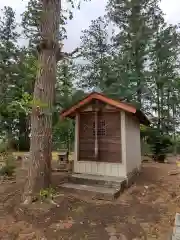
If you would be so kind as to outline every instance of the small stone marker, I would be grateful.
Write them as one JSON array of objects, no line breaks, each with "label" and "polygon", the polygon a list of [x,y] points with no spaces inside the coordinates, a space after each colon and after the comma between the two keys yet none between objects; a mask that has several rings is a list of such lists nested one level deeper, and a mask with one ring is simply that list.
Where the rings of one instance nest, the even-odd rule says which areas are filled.
[{"label": "small stone marker", "polygon": [[172,238],[170,239],[175,240],[180,240],[180,214],[178,213],[176,213],[175,220],[175,225],[173,229],[173,231]]}]

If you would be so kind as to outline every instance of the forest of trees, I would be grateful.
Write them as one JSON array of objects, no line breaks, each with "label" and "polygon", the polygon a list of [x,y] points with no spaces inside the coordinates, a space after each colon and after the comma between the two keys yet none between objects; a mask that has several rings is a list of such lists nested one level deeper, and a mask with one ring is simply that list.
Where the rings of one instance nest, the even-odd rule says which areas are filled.
[{"label": "forest of trees", "polygon": [[[180,81],[179,62],[180,38],[179,25],[173,25],[166,22],[164,15],[159,6],[159,0],[135,0],[131,1],[123,0],[109,0],[106,7],[106,12],[104,16],[100,16],[92,21],[88,29],[82,31],[80,38],[80,45],[78,50],[72,55],[63,58],[57,64],[57,78],[53,112],[53,146],[55,150],[66,147],[72,148],[74,136],[74,124],[71,120],[60,121],[59,116],[60,111],[76,102],[89,92],[95,90],[104,93],[113,98],[123,99],[134,104],[145,112],[151,121],[153,129],[156,129],[156,136],[168,135],[175,144],[176,151],[178,149],[180,117]],[[37,45],[39,38],[39,14],[41,7],[38,0],[30,0],[22,16],[20,27],[17,23],[14,10],[7,6],[1,11],[0,18],[0,113],[0,130],[2,139],[8,139],[9,143],[18,150],[25,151],[29,150],[30,114],[33,102],[32,98],[36,76],[38,70]],[[63,42],[66,37],[66,23],[73,17],[71,11],[66,11],[63,17],[61,13],[59,41]],[[142,128],[142,135],[146,136],[149,130]],[[26,44],[22,47],[22,37]]]}]

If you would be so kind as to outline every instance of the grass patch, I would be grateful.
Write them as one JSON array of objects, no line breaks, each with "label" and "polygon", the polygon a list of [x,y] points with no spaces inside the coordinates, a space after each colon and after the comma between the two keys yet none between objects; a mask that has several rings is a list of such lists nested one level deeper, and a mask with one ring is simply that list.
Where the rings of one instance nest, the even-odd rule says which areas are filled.
[{"label": "grass patch", "polygon": [[3,163],[1,167],[0,168],[0,175],[2,176],[6,176],[10,177],[14,174],[16,166],[15,165],[15,161],[14,156],[10,153],[3,153],[1,156],[2,160],[3,158]]}]

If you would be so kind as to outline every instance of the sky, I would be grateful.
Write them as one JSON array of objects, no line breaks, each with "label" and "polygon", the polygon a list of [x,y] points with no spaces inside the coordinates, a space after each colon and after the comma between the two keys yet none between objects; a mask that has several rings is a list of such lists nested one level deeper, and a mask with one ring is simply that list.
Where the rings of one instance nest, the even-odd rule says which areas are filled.
[{"label": "sky", "polygon": [[[91,0],[91,2],[86,2],[82,3],[81,8],[81,10],[76,10],[74,14],[74,18],[68,23],[67,28],[68,39],[64,42],[64,47],[66,51],[70,51],[77,47],[79,45],[81,32],[84,29],[88,28],[91,22],[91,20],[95,19],[98,17],[103,15],[105,11],[105,7],[107,0]],[[166,20],[170,23],[180,23],[180,0],[161,0],[161,4],[160,5],[163,11],[166,15]],[[6,6],[10,6],[15,10],[16,14],[17,21],[20,22],[21,17],[20,16],[23,11],[24,11],[25,7],[27,4],[28,0],[8,0],[4,1],[0,0],[0,9],[2,9],[6,4]]]}]

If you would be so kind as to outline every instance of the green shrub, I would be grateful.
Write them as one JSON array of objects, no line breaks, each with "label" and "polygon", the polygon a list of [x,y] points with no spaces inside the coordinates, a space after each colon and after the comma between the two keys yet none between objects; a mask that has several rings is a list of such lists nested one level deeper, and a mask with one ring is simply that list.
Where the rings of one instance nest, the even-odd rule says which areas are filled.
[{"label": "green shrub", "polygon": [[0,169],[0,175],[3,176],[9,176],[9,177],[13,175],[15,171],[15,161],[14,156],[10,153],[3,153],[3,156],[1,153],[1,156],[4,162],[3,166]]},{"label": "green shrub", "polygon": [[0,154],[5,153],[6,153],[8,149],[8,145],[7,142],[4,141],[0,143]]},{"label": "green shrub", "polygon": [[40,198],[42,202],[43,201],[48,198],[54,199],[53,198],[55,194],[55,190],[52,188],[46,188],[48,189],[43,189],[41,190],[39,196],[40,194]]},{"label": "green shrub", "polygon": [[149,144],[151,151],[153,155],[153,159],[156,161],[160,162],[164,162],[165,159],[167,154],[172,146],[172,141],[170,137],[166,135],[165,135],[156,128],[147,128],[146,131],[146,139],[148,144]]},{"label": "green shrub", "polygon": [[6,176],[10,177],[14,174],[15,168],[14,166],[4,165],[6,166],[2,166],[2,168],[0,170],[0,175],[2,176]]}]

